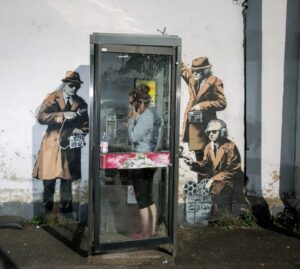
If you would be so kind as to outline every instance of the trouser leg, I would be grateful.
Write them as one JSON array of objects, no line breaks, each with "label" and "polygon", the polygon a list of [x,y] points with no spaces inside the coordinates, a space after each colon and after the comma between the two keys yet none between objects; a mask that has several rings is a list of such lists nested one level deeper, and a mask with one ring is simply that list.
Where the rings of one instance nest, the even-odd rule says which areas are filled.
[{"label": "trouser leg", "polygon": [[52,180],[43,180],[43,184],[44,188],[43,193],[43,206],[44,212],[48,213],[52,211],[54,206],[54,200],[55,184],[56,180],[54,179]]},{"label": "trouser leg", "polygon": [[195,150],[194,153],[195,151],[195,156],[197,161],[202,161],[204,156],[204,150]]},{"label": "trouser leg", "polygon": [[61,213],[65,213],[72,212],[72,182],[71,180],[67,180],[61,179],[60,188],[60,209]]},{"label": "trouser leg", "polygon": [[213,195],[213,215],[216,217],[229,216],[231,213],[232,204],[233,196],[233,190],[231,186],[226,185],[223,189],[221,193],[217,195]]},{"label": "trouser leg", "polygon": [[[194,151],[195,153],[195,157],[197,161],[202,161],[204,157],[204,150],[196,150]],[[197,177],[198,179],[198,183],[204,178],[198,173]]]}]

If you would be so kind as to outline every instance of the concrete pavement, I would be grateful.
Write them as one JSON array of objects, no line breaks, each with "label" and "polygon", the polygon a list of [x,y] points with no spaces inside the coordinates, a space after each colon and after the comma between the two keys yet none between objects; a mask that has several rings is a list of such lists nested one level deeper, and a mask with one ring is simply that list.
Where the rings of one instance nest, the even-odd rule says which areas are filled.
[{"label": "concrete pavement", "polygon": [[[23,229],[3,228],[0,229],[0,268],[47,268],[55,269],[58,268],[76,268],[80,269],[103,268],[141,268],[232,268],[272,268],[276,269],[289,268],[300,268],[300,239],[285,235],[272,231],[260,228],[250,229],[235,229],[200,227],[195,226],[191,227],[179,227],[178,242],[178,255],[173,263],[171,257],[168,258],[165,253],[152,251],[147,258],[147,252],[141,252],[127,253],[118,256],[124,258],[130,254],[132,258],[144,255],[144,259],[141,259],[139,264],[135,263],[129,265],[118,263],[101,262],[101,259],[94,259],[93,262],[81,253],[76,252],[63,242],[43,228],[30,225],[25,225]],[[117,254],[114,259],[119,259]]]}]

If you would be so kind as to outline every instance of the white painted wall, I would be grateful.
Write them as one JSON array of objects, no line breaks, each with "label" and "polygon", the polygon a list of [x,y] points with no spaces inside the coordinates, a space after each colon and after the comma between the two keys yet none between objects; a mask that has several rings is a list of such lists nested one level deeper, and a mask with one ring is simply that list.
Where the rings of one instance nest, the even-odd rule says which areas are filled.
[{"label": "white painted wall", "polygon": [[[41,183],[32,180],[31,174],[35,158],[45,129],[35,121],[35,116],[42,101],[46,95],[58,87],[67,70],[77,69],[85,83],[78,94],[88,99],[89,67],[89,35],[94,32],[101,32],[158,34],[157,29],[167,28],[166,33],[181,36],[183,45],[183,61],[190,64],[193,58],[206,55],[213,66],[213,73],[223,80],[228,106],[220,115],[228,124],[230,138],[234,140],[243,155],[244,140],[243,133],[243,107],[244,103],[243,74],[242,25],[241,6],[233,5],[231,0],[189,0],[185,1],[175,0],[162,1],[120,0],[2,0],[0,12],[0,59],[1,95],[0,104],[2,111],[0,130],[0,203],[1,207],[0,214],[9,213],[30,217],[32,213],[30,205],[33,201],[41,199]],[[5,207],[6,203],[29,204],[27,209],[14,208],[8,211]],[[187,86],[182,82],[182,113],[187,101]],[[83,174],[83,183],[87,178],[87,173]],[[83,171],[88,168],[84,164]],[[85,149],[84,156],[88,154]]]},{"label": "white painted wall", "polygon": [[[248,145],[249,149],[246,161],[251,185],[255,194],[262,196],[268,200],[274,199],[280,202],[278,198],[287,197],[299,189],[299,129],[298,125],[299,119],[299,108],[296,114],[299,101],[299,87],[298,83],[299,77],[299,14],[300,6],[298,0],[254,0],[249,2],[250,7],[248,16],[249,21],[248,36],[248,56],[247,67],[248,71],[247,82],[247,121],[248,127],[253,128],[257,127],[258,131],[248,130]],[[296,200],[300,201],[298,196]]]},{"label": "white painted wall", "polygon": [[282,103],[284,79],[284,63],[286,24],[286,14],[287,0],[282,0],[278,1],[264,0],[262,7],[262,29],[263,33],[262,40],[262,145],[261,163],[262,170],[261,175],[262,193],[264,197],[274,198],[279,197],[279,186],[281,151],[281,137],[282,115]]}]

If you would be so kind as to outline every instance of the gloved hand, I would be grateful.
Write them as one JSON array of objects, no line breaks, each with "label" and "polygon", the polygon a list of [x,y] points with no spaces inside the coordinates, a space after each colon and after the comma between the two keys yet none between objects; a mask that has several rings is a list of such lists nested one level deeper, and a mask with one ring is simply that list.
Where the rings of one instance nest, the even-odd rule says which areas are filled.
[{"label": "gloved hand", "polygon": [[214,180],[212,179],[208,179],[210,180],[206,183],[205,188],[208,190],[210,190],[212,186]]},{"label": "gloved hand", "polygon": [[188,165],[190,166],[191,165],[195,162],[192,158],[188,157],[184,157],[184,162]]},{"label": "gloved hand", "polygon": [[199,168],[199,164],[198,162],[193,160],[192,158],[188,157],[184,157],[184,162],[189,166],[192,171],[197,172]]},{"label": "gloved hand", "polygon": [[181,66],[181,70],[184,71],[190,70],[189,66],[186,64],[182,62],[180,68]]},{"label": "gloved hand", "polygon": [[63,112],[64,118],[67,120],[72,120],[78,117],[78,114],[75,112],[70,111],[66,112]]},{"label": "gloved hand", "polygon": [[76,128],[73,130],[73,134],[76,135],[84,134],[84,132],[80,129]]},{"label": "gloved hand", "polygon": [[194,105],[191,109],[191,111],[196,110],[201,110],[201,105],[199,104]]}]

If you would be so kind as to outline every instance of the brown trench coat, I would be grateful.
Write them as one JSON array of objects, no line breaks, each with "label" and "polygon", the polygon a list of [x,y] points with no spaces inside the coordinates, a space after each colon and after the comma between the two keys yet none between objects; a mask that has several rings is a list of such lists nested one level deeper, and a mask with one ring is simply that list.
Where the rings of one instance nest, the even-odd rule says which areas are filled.
[{"label": "brown trench coat", "polygon": [[[223,91],[223,84],[221,80],[214,76],[209,76],[202,86],[198,89],[195,88],[196,83],[193,77],[191,70],[187,66],[183,64],[181,68],[181,75],[188,85],[190,99],[189,100],[185,110],[182,129],[183,137],[182,142],[189,142],[189,150],[203,150],[209,141],[205,134],[205,130],[209,121],[217,118],[215,112],[220,111],[225,109],[227,104]],[[201,109],[203,113],[203,123],[188,123],[188,113],[195,104],[200,104]]]},{"label": "brown trench coat", "polygon": [[[72,133],[75,128],[81,129],[86,135],[88,132],[88,116],[87,111],[84,112],[74,120],[64,122],[63,112],[65,108],[65,103],[62,90],[57,90],[47,96],[43,103],[37,116],[38,122],[44,125],[49,125],[43,138],[36,162],[33,171],[33,177],[38,179],[49,180],[58,178],[70,180],[81,179],[81,148],[69,149],[63,149],[59,146],[68,143],[67,139]],[[71,111],[78,111],[78,109],[87,109],[87,103],[82,98],[77,95],[74,95]],[[61,131],[62,124],[63,126]]]},{"label": "brown trench coat", "polygon": [[217,152],[215,157],[212,146],[210,142],[205,148],[204,153],[204,157],[203,161],[196,162],[192,165],[191,170],[199,173],[201,177],[214,180],[212,186],[212,193],[217,195],[221,193],[223,189],[226,185],[232,188],[237,195],[243,192],[245,177],[241,169],[241,160],[239,152],[235,144],[231,141],[227,139],[223,139],[223,141],[220,145]]}]

